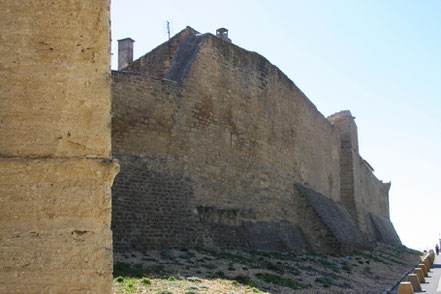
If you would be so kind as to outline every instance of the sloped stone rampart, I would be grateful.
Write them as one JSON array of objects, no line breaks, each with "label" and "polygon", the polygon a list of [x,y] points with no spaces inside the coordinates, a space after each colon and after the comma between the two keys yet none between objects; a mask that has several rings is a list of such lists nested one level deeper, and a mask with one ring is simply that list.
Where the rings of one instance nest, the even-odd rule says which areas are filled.
[{"label": "sloped stone rampart", "polygon": [[[349,250],[361,248],[369,246],[367,240],[362,234],[350,214],[344,206],[315,191],[300,184],[294,184],[300,193],[300,197],[304,198],[308,204],[320,221],[318,221],[316,217],[311,217],[308,221],[317,223],[325,227],[306,230],[305,233],[313,237],[310,239],[312,243],[316,240],[325,242],[314,246],[319,251],[325,251],[329,250],[337,252],[345,252]],[[321,230],[327,234],[320,237],[313,235],[318,233]],[[321,246],[327,246],[330,248],[318,248]]]},{"label": "sloped stone rampart", "polygon": [[390,220],[372,213],[369,213],[370,217],[374,226],[374,230],[376,235],[376,239],[381,242],[383,242],[389,244],[400,245],[402,244],[400,239],[391,221]]}]

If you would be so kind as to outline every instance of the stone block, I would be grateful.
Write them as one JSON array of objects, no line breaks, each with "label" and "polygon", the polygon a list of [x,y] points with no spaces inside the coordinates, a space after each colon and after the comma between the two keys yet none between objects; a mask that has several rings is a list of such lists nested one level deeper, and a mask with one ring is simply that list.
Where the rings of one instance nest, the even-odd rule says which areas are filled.
[{"label": "stone block", "polygon": [[422,269],[420,268],[415,268],[414,270],[414,274],[416,274],[420,283],[425,283],[424,273]]},{"label": "stone block", "polygon": [[428,275],[428,270],[425,264],[423,263],[419,263],[417,267],[422,269],[424,276],[427,277]]},{"label": "stone block", "polygon": [[413,294],[414,292],[413,287],[412,289],[412,284],[409,282],[401,282],[398,289],[398,294]]},{"label": "stone block", "polygon": [[425,264],[428,271],[429,273],[431,266],[432,268],[432,265],[430,259],[426,258],[421,262],[424,264]]},{"label": "stone block", "polygon": [[430,249],[432,250],[429,250],[428,256],[431,260],[433,264],[435,258],[435,254],[434,250]]},{"label": "stone block", "polygon": [[414,292],[418,292],[422,291],[421,285],[417,275],[415,274],[409,274],[407,278],[407,281],[411,283],[413,288]]}]

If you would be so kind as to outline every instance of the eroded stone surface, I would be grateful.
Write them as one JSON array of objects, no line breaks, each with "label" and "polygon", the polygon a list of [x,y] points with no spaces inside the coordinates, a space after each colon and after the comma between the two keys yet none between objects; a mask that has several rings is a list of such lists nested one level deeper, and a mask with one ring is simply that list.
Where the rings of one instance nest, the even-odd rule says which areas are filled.
[{"label": "eroded stone surface", "polygon": [[41,293],[41,289],[47,289],[48,293],[58,293],[62,290],[72,293],[79,289],[88,289],[96,293],[110,293],[112,265],[112,247],[110,226],[111,186],[118,167],[115,162],[85,159],[81,160],[40,159],[36,160],[22,159],[0,159],[0,293]]},{"label": "eroded stone surface", "polygon": [[2,85],[0,89],[0,137],[8,140],[0,140],[0,155],[10,157],[18,156],[49,157],[82,156],[110,157],[110,114],[109,61],[110,57],[109,22],[109,4],[107,0],[92,1],[71,0],[67,1],[1,1],[4,16],[0,20],[1,45],[0,50],[0,79]]},{"label": "eroded stone surface", "polygon": [[0,197],[0,293],[111,293],[112,255],[112,237],[110,229],[111,186],[118,169],[116,163],[110,159],[110,76],[109,0],[86,1],[78,0],[56,1],[30,1],[0,0],[3,15],[0,21]]}]

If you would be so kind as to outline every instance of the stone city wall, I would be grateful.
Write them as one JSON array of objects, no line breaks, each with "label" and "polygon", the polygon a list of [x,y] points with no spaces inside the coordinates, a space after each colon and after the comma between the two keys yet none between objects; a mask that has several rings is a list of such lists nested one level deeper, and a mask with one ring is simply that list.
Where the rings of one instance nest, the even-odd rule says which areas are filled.
[{"label": "stone city wall", "polygon": [[[340,142],[338,133],[298,88],[279,70],[260,55],[246,51],[211,35],[191,37],[179,45],[173,57],[173,62],[164,79],[155,78],[144,73],[113,72],[112,94],[113,98],[112,144],[115,156],[121,158],[122,169],[114,187],[114,212],[121,201],[125,208],[114,214],[115,247],[126,248],[135,247],[137,242],[173,247],[182,245],[174,236],[165,237],[166,232],[148,235],[138,233],[149,229],[147,224],[162,224],[155,216],[162,210],[167,212],[160,217],[165,223],[167,217],[174,220],[167,224],[172,231],[201,231],[202,240],[188,234],[188,247],[201,242],[206,246],[230,248],[252,246],[269,246],[262,240],[254,240],[251,246],[248,235],[255,229],[265,231],[274,226],[290,232],[292,246],[303,249],[306,245],[295,227],[298,217],[294,204],[297,191],[294,187],[294,181],[309,186],[336,201],[340,199]],[[117,223],[129,223],[129,211],[144,219],[137,229],[121,228],[125,235],[118,240]],[[151,202],[157,213],[144,213],[140,207],[148,207]],[[137,160],[129,156],[139,156],[139,162],[143,162],[146,173],[141,173]],[[162,163],[160,175],[153,175],[158,162]],[[284,248],[290,247],[280,237],[277,243]],[[220,244],[222,236],[232,244]],[[158,180],[154,180],[155,176],[162,177],[163,188]],[[129,175],[139,174],[135,179]],[[130,202],[131,194],[136,199]],[[184,210],[178,213],[175,208]]]}]

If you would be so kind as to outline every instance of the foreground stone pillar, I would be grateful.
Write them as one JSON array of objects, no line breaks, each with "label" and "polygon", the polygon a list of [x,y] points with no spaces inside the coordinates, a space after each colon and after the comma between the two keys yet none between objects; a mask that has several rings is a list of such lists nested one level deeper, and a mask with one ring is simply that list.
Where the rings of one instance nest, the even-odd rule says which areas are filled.
[{"label": "foreground stone pillar", "polygon": [[110,224],[111,202],[111,186],[118,167],[111,159],[110,136],[110,96],[109,73],[110,67],[109,0],[28,1],[0,0],[0,5],[3,15],[0,19],[0,257],[0,293],[111,293],[112,251]]}]

